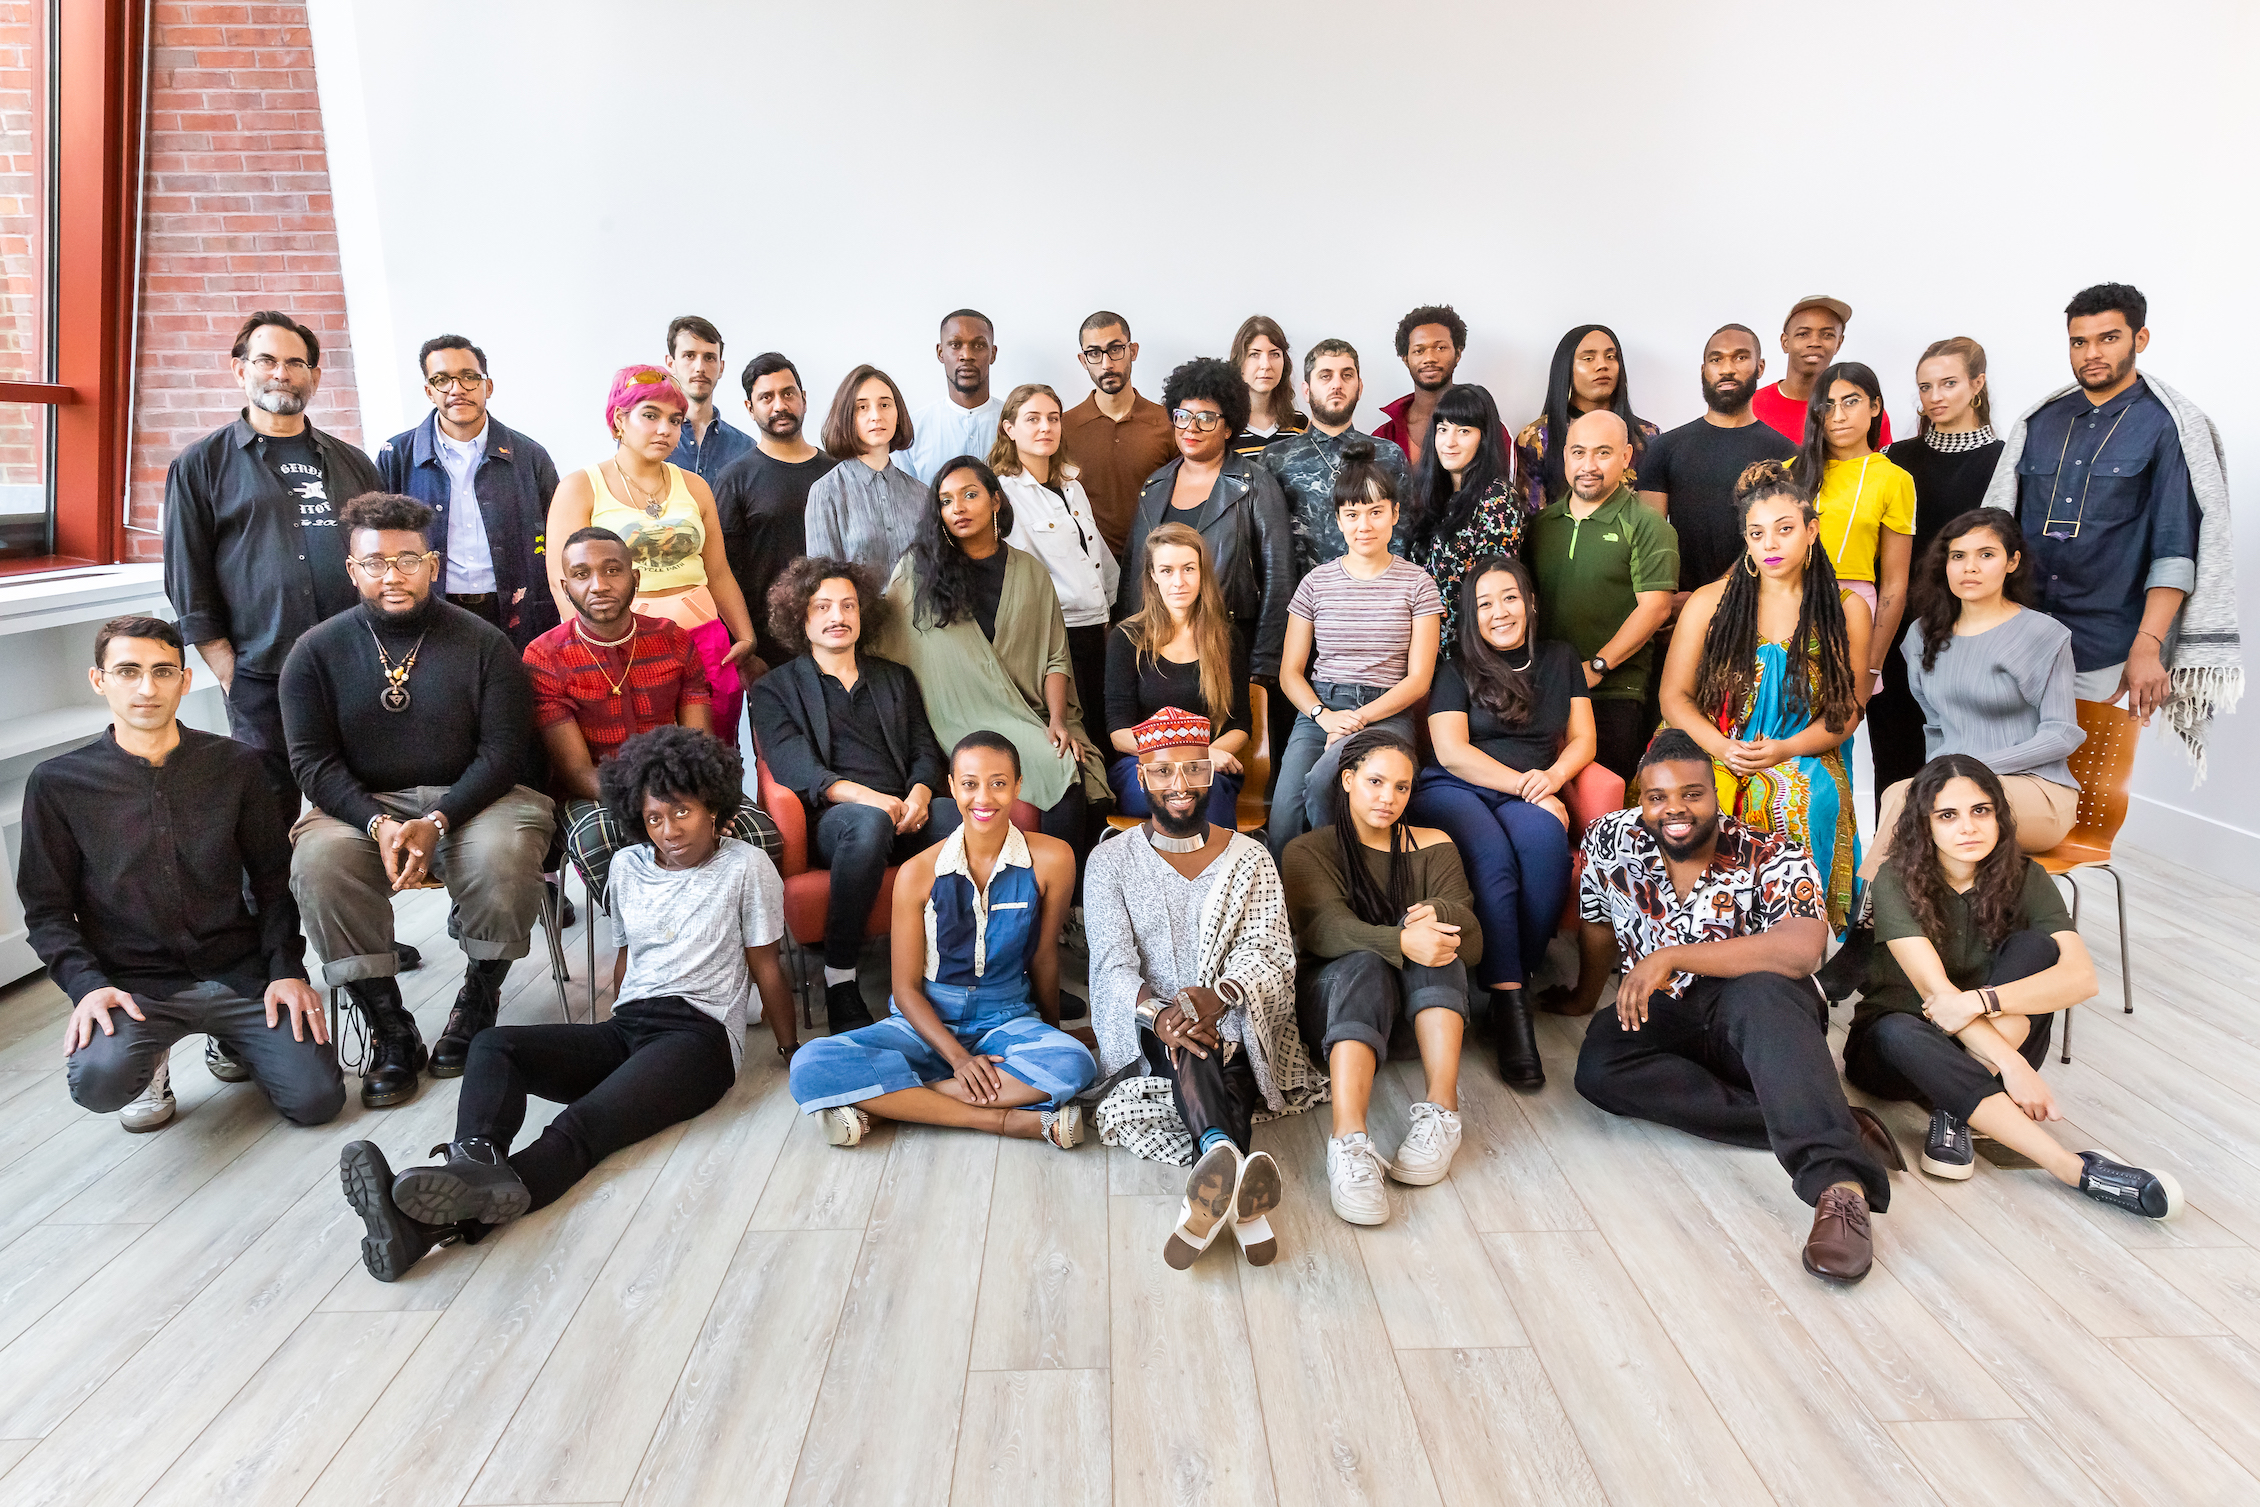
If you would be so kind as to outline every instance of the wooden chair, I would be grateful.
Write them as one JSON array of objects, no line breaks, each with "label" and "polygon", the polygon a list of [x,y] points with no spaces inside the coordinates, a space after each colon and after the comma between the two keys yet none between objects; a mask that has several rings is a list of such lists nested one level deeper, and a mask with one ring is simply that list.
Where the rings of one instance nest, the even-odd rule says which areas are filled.
[{"label": "wooden chair", "polygon": [[[2128,783],[2141,728],[2133,714],[2109,702],[2076,701],[2077,720],[2087,739],[2066,761],[2080,786],[2074,826],[2060,844],[2034,857],[2050,875],[2071,889],[2071,918],[2076,931],[2082,894],[2074,876],[2080,869],[2099,869],[2113,878],[2116,900],[2124,1014],[2134,1011],[2124,881],[2111,864],[2114,840],[2126,817],[2129,801]],[[2061,1062],[2069,1063],[2072,1008],[2062,1010]]]},{"label": "wooden chair", "polygon": [[[1236,824],[1239,831],[1246,833],[1262,829],[1268,821],[1268,802],[1264,793],[1270,781],[1271,763],[1268,739],[1267,693],[1260,684],[1251,683],[1249,687],[1250,717],[1250,743],[1242,759],[1244,776],[1236,807]],[[1115,832],[1128,830],[1141,824],[1141,819],[1118,814],[1107,817],[1109,829]],[[1109,744],[1101,748],[1101,754],[1110,764],[1120,753]]]}]

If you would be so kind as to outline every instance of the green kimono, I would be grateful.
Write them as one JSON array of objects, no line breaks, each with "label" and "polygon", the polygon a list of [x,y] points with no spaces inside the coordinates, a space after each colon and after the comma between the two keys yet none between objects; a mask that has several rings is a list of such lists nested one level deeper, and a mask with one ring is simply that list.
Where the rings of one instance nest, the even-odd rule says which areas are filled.
[{"label": "green kimono", "polygon": [[970,732],[988,730],[1007,736],[1019,751],[1022,769],[1020,798],[1045,811],[1059,802],[1077,771],[1052,748],[1044,686],[1049,673],[1067,676],[1066,729],[1084,748],[1080,771],[1087,799],[1109,798],[1103,763],[1084,730],[1062,612],[1049,571],[1034,556],[1010,545],[993,644],[970,616],[941,629],[915,624],[911,556],[897,564],[885,594],[892,608],[876,652],[909,667],[920,685],[931,726],[945,753]]}]

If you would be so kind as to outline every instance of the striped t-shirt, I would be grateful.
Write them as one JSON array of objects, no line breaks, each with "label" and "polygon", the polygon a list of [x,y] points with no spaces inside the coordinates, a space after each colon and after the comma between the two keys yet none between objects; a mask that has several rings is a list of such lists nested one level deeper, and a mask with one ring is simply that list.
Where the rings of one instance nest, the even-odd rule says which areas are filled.
[{"label": "striped t-shirt", "polygon": [[1432,577],[1424,570],[1393,554],[1385,571],[1370,579],[1361,579],[1346,570],[1346,557],[1321,564],[1302,580],[1289,604],[1289,614],[1312,623],[1314,657],[1306,675],[1311,682],[1389,687],[1406,677],[1413,619],[1443,614],[1442,600]]}]

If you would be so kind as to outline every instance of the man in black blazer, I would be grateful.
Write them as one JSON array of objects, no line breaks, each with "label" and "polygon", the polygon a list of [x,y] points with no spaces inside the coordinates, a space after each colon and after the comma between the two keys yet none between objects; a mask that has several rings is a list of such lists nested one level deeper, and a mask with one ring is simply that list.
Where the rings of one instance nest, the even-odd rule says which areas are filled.
[{"label": "man in black blazer", "polygon": [[778,640],[803,652],[755,681],[750,696],[751,719],[760,755],[775,780],[798,795],[810,818],[811,863],[831,870],[825,941],[826,1005],[832,1032],[872,1023],[855,981],[857,958],[887,869],[932,844],[928,808],[947,783],[946,765],[928,720],[917,681],[905,666],[857,649],[865,625],[885,608],[879,582],[867,567],[836,559],[803,557],[784,569],[767,598],[770,629]]}]

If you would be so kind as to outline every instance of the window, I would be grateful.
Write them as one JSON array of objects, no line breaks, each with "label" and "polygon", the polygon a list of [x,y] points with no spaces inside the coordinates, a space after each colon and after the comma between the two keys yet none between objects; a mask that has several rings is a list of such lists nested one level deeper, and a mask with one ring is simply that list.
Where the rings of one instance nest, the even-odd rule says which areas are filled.
[{"label": "window", "polygon": [[[53,382],[53,354],[47,315],[53,300],[52,194],[54,177],[51,95],[55,79],[53,60],[53,0],[5,0],[0,5],[0,381],[43,385]],[[0,559],[51,554],[51,409],[44,404],[0,403]]]}]

